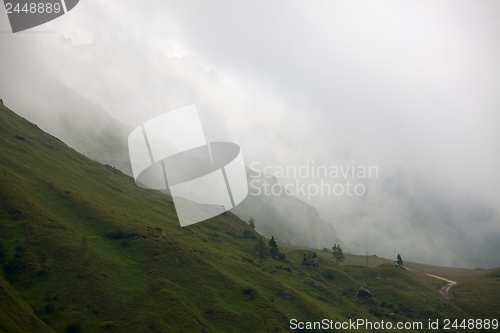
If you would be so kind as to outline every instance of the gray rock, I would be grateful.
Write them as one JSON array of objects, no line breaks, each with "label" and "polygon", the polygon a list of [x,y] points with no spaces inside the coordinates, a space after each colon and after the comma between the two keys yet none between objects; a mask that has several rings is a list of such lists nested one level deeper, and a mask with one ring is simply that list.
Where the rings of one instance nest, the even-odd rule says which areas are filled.
[{"label": "gray rock", "polygon": [[282,295],[285,299],[289,300],[292,300],[291,294],[287,291],[283,291]]},{"label": "gray rock", "polygon": [[362,287],[361,287],[354,293],[353,297],[356,298],[371,298],[373,297],[371,293],[369,291]]},{"label": "gray rock", "polygon": [[303,257],[303,264],[306,265],[312,266],[317,268],[318,266],[319,268],[319,263],[318,261],[316,252],[310,251],[308,251]]}]

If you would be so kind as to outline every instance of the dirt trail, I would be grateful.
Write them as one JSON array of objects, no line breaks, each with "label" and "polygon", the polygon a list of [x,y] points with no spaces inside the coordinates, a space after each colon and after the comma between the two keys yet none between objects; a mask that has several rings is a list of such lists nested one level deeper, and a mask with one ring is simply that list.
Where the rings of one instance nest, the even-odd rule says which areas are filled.
[{"label": "dirt trail", "polygon": [[[438,276],[430,274],[424,273],[428,276],[436,278],[442,280],[446,281],[449,284],[444,285],[439,287],[438,290],[446,299],[450,299],[451,297],[448,293],[449,289],[454,285],[458,283],[455,281],[449,280],[445,278]],[[406,268],[407,270],[416,272],[418,271],[408,268]]]},{"label": "dirt trail", "polygon": [[448,284],[442,286],[438,288],[439,291],[446,299],[450,299],[451,297],[448,293],[449,289],[458,282],[450,280],[446,279],[445,278],[430,274],[426,274],[429,276],[446,281]]}]

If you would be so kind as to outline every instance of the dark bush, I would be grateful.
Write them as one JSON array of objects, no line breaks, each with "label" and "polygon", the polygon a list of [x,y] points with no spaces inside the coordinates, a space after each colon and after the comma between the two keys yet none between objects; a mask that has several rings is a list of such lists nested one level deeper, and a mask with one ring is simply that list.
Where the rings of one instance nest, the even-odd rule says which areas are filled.
[{"label": "dark bush", "polygon": [[243,238],[249,239],[256,240],[256,236],[254,232],[249,230],[244,230],[243,233]]},{"label": "dark bush", "polygon": [[255,264],[253,260],[245,257],[243,257],[242,260],[243,262],[247,262],[253,264]]},{"label": "dark bush", "polygon": [[45,307],[45,312],[48,313],[53,313],[55,312],[55,308],[54,304],[50,303],[48,303]]},{"label": "dark bush", "polygon": [[257,291],[252,287],[248,287],[243,289],[243,294],[251,296],[250,297],[250,299],[254,299],[257,295]]},{"label": "dark bush", "polygon": [[116,231],[110,232],[106,234],[106,237],[112,239],[126,239],[130,238],[134,236],[133,234],[127,233],[121,230]]},{"label": "dark bush", "polygon": [[425,310],[427,311],[423,311],[422,314],[423,315],[427,316],[431,316],[433,315],[433,311],[431,310]]},{"label": "dark bush", "polygon": [[25,137],[17,135],[15,135],[15,138],[20,140],[23,141],[25,140]]},{"label": "dark bush", "polygon": [[282,265],[278,265],[280,266],[275,266],[276,269],[284,270],[290,272],[291,272],[291,268],[289,267],[282,267]]},{"label": "dark bush", "polygon": [[284,260],[286,259],[286,255],[283,253],[278,252],[277,255],[278,259],[280,260]]},{"label": "dark bush", "polygon": [[26,267],[26,263],[24,259],[14,258],[5,263],[3,266],[6,278],[11,281],[20,274],[25,271]]},{"label": "dark bush", "polygon": [[71,323],[73,324],[69,324],[66,328],[66,333],[80,333],[81,331],[81,324],[79,323]]},{"label": "dark bush", "polygon": [[49,274],[49,272],[47,270],[43,269],[39,270],[38,270],[37,274],[39,275],[37,276],[48,276]]}]

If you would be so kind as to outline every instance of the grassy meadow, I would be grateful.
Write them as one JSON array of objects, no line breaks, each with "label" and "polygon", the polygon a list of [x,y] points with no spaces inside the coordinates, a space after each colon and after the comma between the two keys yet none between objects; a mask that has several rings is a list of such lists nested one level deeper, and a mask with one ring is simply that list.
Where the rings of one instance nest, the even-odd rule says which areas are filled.
[{"label": "grassy meadow", "polygon": [[[0,332],[290,332],[289,320],[316,321],[325,318],[338,321],[361,318],[373,321],[423,321],[447,318],[500,318],[500,270],[461,270],[406,263],[408,267],[427,273],[439,275],[459,282],[450,291],[454,297],[446,301],[437,290],[438,281],[394,266],[391,260],[370,256],[368,269],[365,256],[347,255],[344,263],[336,264],[329,253],[317,250],[320,268],[302,265],[303,255],[310,249],[279,244],[279,250],[287,256],[285,260],[267,259],[258,267],[255,247],[261,237],[244,221],[229,213],[183,228],[179,225],[171,197],[159,192],[138,188],[131,177],[114,168],[89,159],[0,104],[0,265]],[[361,285],[375,296],[369,299],[354,299],[353,294]],[[290,292],[291,300],[282,296],[284,291]]]}]

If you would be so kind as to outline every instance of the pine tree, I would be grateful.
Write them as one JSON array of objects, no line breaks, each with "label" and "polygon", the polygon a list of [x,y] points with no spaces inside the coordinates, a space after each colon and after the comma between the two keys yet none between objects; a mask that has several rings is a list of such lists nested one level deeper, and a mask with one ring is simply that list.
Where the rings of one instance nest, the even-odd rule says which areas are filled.
[{"label": "pine tree", "polygon": [[272,237],[269,241],[269,243],[270,251],[269,251],[272,258],[275,259],[277,258],[279,254],[277,244],[275,240],[273,235]]},{"label": "pine tree", "polygon": [[254,217],[250,217],[249,221],[249,225],[253,228],[251,229],[255,229],[256,228],[254,219],[252,218]]},{"label": "pine tree", "polygon": [[334,259],[335,257],[336,263],[338,263],[346,258],[344,256],[341,248],[340,245],[334,244],[334,245],[332,248],[332,254]]},{"label": "pine tree", "polygon": [[258,267],[259,265],[260,267],[261,262],[266,260],[268,255],[268,250],[263,240],[262,239],[260,236],[255,246],[255,249],[256,255],[259,259]]},{"label": "pine tree", "polygon": [[403,266],[403,262],[401,257],[399,253],[398,252],[397,259],[397,265],[402,266]]}]

